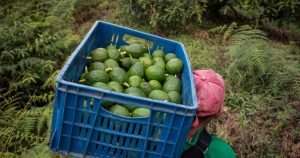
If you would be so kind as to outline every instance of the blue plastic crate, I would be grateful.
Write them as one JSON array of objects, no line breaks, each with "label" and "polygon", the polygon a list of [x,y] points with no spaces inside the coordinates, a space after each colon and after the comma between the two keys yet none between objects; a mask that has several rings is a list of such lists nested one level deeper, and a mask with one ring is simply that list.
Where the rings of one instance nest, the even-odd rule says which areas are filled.
[{"label": "blue plastic crate", "polygon": [[[122,157],[149,158],[154,157],[173,158],[180,157],[183,147],[197,108],[197,103],[192,71],[191,65],[182,43],[109,23],[100,21],[97,21],[63,67],[57,79],[56,92],[52,122],[50,142],[50,150],[55,153],[78,157]],[[99,89],[77,83],[84,68],[87,63],[86,59],[96,47],[104,47],[113,42],[118,46],[127,44],[123,39],[124,34],[134,36],[148,40],[152,42],[151,52],[159,46],[164,47],[164,52],[173,52],[183,61],[184,65],[183,72],[181,76],[183,104],[176,104],[145,98],[131,96],[111,91]],[[151,112],[149,117],[141,118],[133,118],[118,116],[108,111],[101,107],[102,101],[110,101],[122,104],[127,104],[150,109]],[[115,38],[111,41],[112,36],[118,37],[118,40]]]}]

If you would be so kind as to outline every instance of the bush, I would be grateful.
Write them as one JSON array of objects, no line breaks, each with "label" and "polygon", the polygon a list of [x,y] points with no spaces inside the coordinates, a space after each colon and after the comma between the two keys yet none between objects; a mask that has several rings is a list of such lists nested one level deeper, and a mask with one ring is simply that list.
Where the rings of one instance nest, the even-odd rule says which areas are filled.
[{"label": "bush", "polygon": [[38,143],[45,141],[49,135],[48,129],[50,125],[51,112],[54,95],[54,85],[56,76],[61,65],[79,40],[79,37],[72,31],[73,19],[73,13],[75,9],[72,4],[74,0],[59,1],[61,0],[52,0],[48,1],[42,0],[36,0],[26,1],[1,1],[0,10],[0,35],[0,96],[0,157],[11,154],[20,154]]},{"label": "bush", "polygon": [[261,0],[253,1],[245,0],[240,2],[240,9],[244,10],[245,11],[253,10],[253,9],[257,11],[257,14],[258,18],[267,18],[271,20],[278,20],[278,19],[287,21],[289,20],[293,20],[298,22],[296,19],[300,17],[299,12],[300,14],[300,4],[298,0],[291,0],[287,1],[277,0]]},{"label": "bush", "polygon": [[[1,12],[6,16],[1,17],[0,30],[0,49],[1,53],[0,58],[0,85],[0,89],[6,89],[6,91],[13,89],[23,93],[22,97],[23,105],[28,101],[30,95],[31,95],[36,91],[35,95],[40,95],[49,90],[49,89],[44,90],[40,88],[51,75],[58,69],[73,46],[79,39],[70,28],[72,21],[70,14],[72,15],[72,8],[62,8],[70,2],[50,1],[36,0],[28,3],[27,2],[13,3],[6,2],[6,4],[0,7]],[[20,109],[22,105],[18,105]],[[0,103],[2,101],[0,97]]]},{"label": "bush", "polygon": [[205,12],[206,4],[208,2],[199,0],[195,1],[173,0],[174,1],[164,0],[123,0],[125,1],[120,1],[120,5],[122,10],[132,18],[139,21],[140,23],[147,24],[151,25],[152,27],[175,28],[186,25],[188,23],[197,23],[201,22],[203,13]]},{"label": "bush", "polygon": [[213,0],[209,1],[205,0],[194,0],[192,1],[180,0],[121,0],[119,6],[124,13],[131,16],[126,16],[127,20],[131,19],[132,20],[137,21],[142,24],[150,25],[155,28],[160,27],[165,29],[170,28],[175,29],[181,26],[193,23],[194,24],[201,23],[204,16],[207,17],[220,18],[218,19],[224,18],[220,15],[230,15],[234,14],[237,18],[244,17],[251,22],[256,22],[250,20],[261,19],[269,20],[292,21],[300,23],[296,20],[300,18],[300,3],[296,0],[285,1],[277,0],[258,0],[254,1],[246,0],[237,1],[227,0]]}]

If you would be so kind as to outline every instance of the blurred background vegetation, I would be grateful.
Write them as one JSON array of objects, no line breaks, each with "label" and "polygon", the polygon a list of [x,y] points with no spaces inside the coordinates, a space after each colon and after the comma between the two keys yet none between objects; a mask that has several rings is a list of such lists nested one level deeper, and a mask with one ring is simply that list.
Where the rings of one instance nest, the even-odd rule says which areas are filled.
[{"label": "blurred background vegetation", "polygon": [[178,0],[73,0],[13,0],[0,2],[0,66],[0,157],[56,157],[48,152],[49,135],[56,77],[61,67],[96,20],[103,20],[140,30],[183,42],[186,48],[194,69],[212,69],[223,75],[226,81],[226,103],[224,112],[221,117],[210,124],[209,129],[230,143],[239,157],[300,157],[300,21],[300,2],[296,0],[288,0],[284,1],[276,0],[196,0],[192,1]]}]

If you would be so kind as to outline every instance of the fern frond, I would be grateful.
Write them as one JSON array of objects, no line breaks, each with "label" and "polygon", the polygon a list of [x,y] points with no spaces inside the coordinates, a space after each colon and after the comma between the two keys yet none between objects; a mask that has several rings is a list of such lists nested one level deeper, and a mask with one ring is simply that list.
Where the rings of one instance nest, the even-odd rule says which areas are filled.
[{"label": "fern frond", "polygon": [[211,29],[210,28],[208,32],[210,33],[219,34],[223,34],[223,40],[227,40],[229,37],[233,35],[235,31],[238,27],[238,24],[236,22],[232,22],[229,26],[225,24],[226,25],[222,25]]},{"label": "fern frond", "polygon": [[55,87],[56,79],[59,73],[59,70],[58,70],[53,73],[52,74],[44,83],[42,87],[43,89],[52,88],[54,89]]},{"label": "fern frond", "polygon": [[22,78],[20,82],[19,80],[20,86],[21,87],[28,87],[32,85],[32,84],[36,84],[38,81],[39,78],[40,80],[40,76],[38,74],[27,71],[28,72],[25,72],[22,76]]},{"label": "fern frond", "polygon": [[24,133],[28,135],[29,135],[34,132],[34,130],[36,126],[37,121],[38,121],[36,117],[33,117],[29,115],[25,115],[25,117],[23,121],[22,121],[24,124],[23,123],[24,127]]},{"label": "fern frond", "polygon": [[56,67],[57,64],[55,64],[57,63],[51,60],[46,60],[41,66],[43,70],[41,74],[44,75],[47,73],[50,73],[54,71]]},{"label": "fern frond", "polygon": [[38,135],[44,134],[42,133],[45,132],[45,128],[47,125],[47,120],[50,118],[45,117],[41,117],[41,118],[37,120],[36,127]]},{"label": "fern frond", "polygon": [[0,56],[0,60],[2,61],[7,60],[11,61],[9,60],[14,60],[15,58],[15,57],[11,51],[2,51]]},{"label": "fern frond", "polygon": [[263,44],[269,41],[267,37],[266,33],[260,30],[253,30],[237,29],[235,34],[231,37],[229,41],[229,45],[232,47],[234,47],[245,44],[253,45],[254,44]]},{"label": "fern frond", "polygon": [[238,27],[238,24],[236,22],[232,22],[227,28],[224,32],[223,39],[226,40],[231,36],[234,34],[235,29],[239,28]]},{"label": "fern frond", "polygon": [[4,154],[3,152],[1,156],[4,158],[16,158],[20,157],[20,156],[12,152],[4,152]]},{"label": "fern frond", "polygon": [[27,111],[22,121],[21,121],[24,126],[24,130],[25,134],[29,134],[36,133],[39,135],[41,135],[45,133],[50,126],[48,124],[48,120],[51,120],[51,108],[49,107],[41,107],[37,108],[34,108],[30,110]]},{"label": "fern frond", "polygon": [[210,33],[219,34],[223,34],[226,30],[228,27],[226,24],[224,25],[218,26],[214,28],[209,29],[208,32]]},{"label": "fern frond", "polygon": [[48,95],[48,93],[44,93],[40,95],[34,95],[31,97],[32,101],[32,103],[47,103],[53,101],[54,97],[54,95],[55,95],[53,91],[50,91]]},{"label": "fern frond", "polygon": [[249,26],[246,25],[241,27],[236,30],[229,40],[229,44],[227,47],[227,52],[232,62],[229,66],[226,72],[228,78],[234,82],[238,82],[238,85],[248,90],[253,91],[258,91],[256,90],[264,91],[269,90],[269,93],[275,95],[279,95],[282,90],[290,91],[290,93],[295,95],[298,92],[300,80],[300,66],[299,62],[294,61],[290,58],[288,53],[282,50],[277,49],[270,47],[268,43],[269,41],[266,34],[262,30],[253,29]]},{"label": "fern frond", "polygon": [[[14,107],[21,104],[22,99],[23,99],[22,97],[23,93],[21,92],[17,92],[16,89],[6,89],[2,88],[4,89],[0,89],[0,111],[5,111],[10,108]],[[4,92],[5,91],[7,92]]]},{"label": "fern frond", "polygon": [[28,68],[32,68],[37,66],[38,67],[40,68],[40,64],[41,66],[45,61],[45,60],[40,58],[34,57],[30,57],[22,59],[18,62],[18,66],[22,69],[20,70],[24,71]]}]

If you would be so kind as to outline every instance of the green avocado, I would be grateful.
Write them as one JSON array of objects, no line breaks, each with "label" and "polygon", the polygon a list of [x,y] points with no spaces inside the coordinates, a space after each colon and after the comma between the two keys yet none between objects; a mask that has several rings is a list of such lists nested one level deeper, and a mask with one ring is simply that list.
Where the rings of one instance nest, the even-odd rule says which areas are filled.
[{"label": "green avocado", "polygon": [[161,57],[153,57],[153,59],[154,63],[158,61],[163,61],[165,60]]},{"label": "green avocado", "polygon": [[139,62],[136,63],[130,67],[130,68],[127,73],[128,73],[128,77],[129,76],[137,75],[140,76],[142,79],[144,75],[144,68],[143,64],[142,64]]},{"label": "green avocado", "polygon": [[129,57],[125,57],[121,59],[120,58],[120,63],[121,67],[127,70],[132,66],[132,59]]},{"label": "green avocado", "polygon": [[172,91],[168,93],[168,95],[170,99],[171,102],[179,104],[183,101],[182,100],[181,95],[177,92],[176,91]]},{"label": "green avocado", "polygon": [[149,83],[151,86],[153,90],[161,90],[162,88],[162,86],[160,82],[156,80],[150,80]]},{"label": "green avocado", "polygon": [[138,88],[140,88],[146,95],[150,95],[149,94],[153,89],[150,83],[146,82],[144,82],[140,84]]},{"label": "green avocado", "polygon": [[167,62],[172,59],[176,58],[176,55],[173,53],[169,53],[167,54],[166,54],[164,58],[165,62]]},{"label": "green avocado", "polygon": [[136,58],[132,58],[131,61],[132,65],[136,64],[136,63],[140,61]]},{"label": "green avocado", "polygon": [[92,61],[95,62],[103,62],[107,59],[109,58],[108,54],[106,50],[107,49],[102,48],[98,48],[94,50],[93,50],[91,54]]},{"label": "green avocado", "polygon": [[181,93],[181,84],[180,79],[177,78],[177,77],[173,77],[171,78],[163,84],[163,86],[162,90],[166,92],[177,91],[175,92]]},{"label": "green avocado", "polygon": [[161,90],[153,90],[153,92],[152,90],[148,96],[148,98],[150,98],[163,101],[170,101],[170,99],[167,93]]},{"label": "green avocado", "polygon": [[132,116],[135,117],[149,117],[150,113],[150,110],[145,108],[137,108],[132,112]]},{"label": "green avocado", "polygon": [[166,82],[172,78],[174,77],[179,78],[177,76],[169,74],[167,74],[164,82]]},{"label": "green avocado", "polygon": [[137,107],[130,105],[123,105],[127,110],[131,112],[135,109],[137,108]]},{"label": "green avocado", "polygon": [[116,45],[113,45],[111,44],[107,46],[106,49],[107,51],[112,50],[117,50],[117,49]]},{"label": "green avocado", "polygon": [[155,61],[154,66],[156,66],[161,67],[164,71],[165,69],[165,62],[160,60],[156,62]]},{"label": "green avocado", "polygon": [[181,60],[177,58],[172,58],[174,59],[169,60],[166,65],[166,69],[169,74],[177,74],[181,72],[183,68],[183,64]]},{"label": "green avocado", "polygon": [[88,71],[97,70],[105,70],[105,64],[101,62],[94,62],[92,63],[91,63],[88,69],[90,70]]},{"label": "green avocado", "polygon": [[106,83],[109,81],[109,76],[105,71],[101,70],[95,70],[88,72],[88,73],[85,77],[85,82],[87,85],[91,85],[97,82],[101,82]]},{"label": "green avocado", "polygon": [[145,74],[147,79],[150,80],[156,80],[161,82],[164,81],[165,77],[165,70],[158,66],[151,66],[146,69],[145,70]]},{"label": "green avocado", "polygon": [[147,57],[141,57],[140,56],[139,61],[143,64],[144,68],[150,67],[153,63],[152,64],[152,59],[151,59]]},{"label": "green avocado", "polygon": [[117,104],[113,106],[108,110],[111,112],[117,115],[128,117],[130,117],[130,112],[124,107],[120,105]]},{"label": "green avocado", "polygon": [[144,53],[143,56],[144,57],[151,59],[152,59],[152,58],[151,54],[147,53]]},{"label": "green avocado", "polygon": [[119,82],[114,81],[110,81],[107,85],[113,89],[115,91],[121,93],[123,92],[123,88]]},{"label": "green avocado", "polygon": [[156,50],[152,53],[153,58],[154,57],[159,57],[164,58],[165,55],[163,51],[158,49]]},{"label": "green avocado", "polygon": [[85,72],[81,74],[80,79],[80,80],[85,79],[85,78],[88,73],[89,72]]},{"label": "green avocado", "polygon": [[143,54],[147,52],[147,48],[144,46],[140,44],[134,44],[136,43],[132,44],[131,44],[127,46],[125,46],[125,51],[131,56],[135,58],[139,58],[139,57],[143,56]]},{"label": "green avocado", "polygon": [[110,73],[109,72],[110,78],[111,81],[115,81],[122,85],[126,82],[128,81],[128,77],[126,71],[123,69],[119,67],[115,67],[115,69],[114,67]]},{"label": "green avocado", "polygon": [[115,60],[111,59],[107,59],[107,61],[106,59],[104,63],[105,65],[105,69],[110,68],[114,68],[119,67],[119,65]]},{"label": "green avocado", "polygon": [[125,92],[126,94],[133,93],[138,94],[135,96],[147,97],[144,92],[140,89],[136,87],[130,87],[126,89]]},{"label": "green avocado", "polygon": [[108,50],[108,52],[109,58],[117,61],[120,59],[120,53],[115,49],[112,49]]},{"label": "green avocado", "polygon": [[131,93],[129,93],[127,94],[133,96],[146,97],[145,94],[141,93],[137,93],[133,92]]},{"label": "green avocado", "polygon": [[136,75],[130,77],[129,76],[128,83],[130,86],[131,87],[138,87],[143,81],[143,80],[140,76]]},{"label": "green avocado", "polygon": [[97,82],[93,84],[92,83],[92,87],[101,88],[101,89],[110,90],[112,91],[113,89],[104,83],[102,82]]}]

